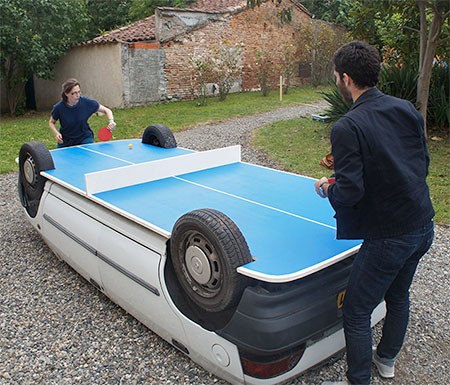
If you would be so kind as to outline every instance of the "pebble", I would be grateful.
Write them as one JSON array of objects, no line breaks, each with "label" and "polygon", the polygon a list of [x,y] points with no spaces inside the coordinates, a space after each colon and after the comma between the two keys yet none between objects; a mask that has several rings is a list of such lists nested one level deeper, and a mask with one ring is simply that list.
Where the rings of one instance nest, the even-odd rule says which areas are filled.
[{"label": "pebble", "polygon": [[[110,300],[54,255],[26,219],[17,196],[17,172],[0,175],[0,384],[53,384],[57,385],[88,384],[190,384],[228,384],[203,369],[144,326]],[[411,289],[411,311],[409,328],[403,348],[397,360],[395,380],[383,381],[373,369],[372,384],[450,384],[450,325],[449,320],[450,298],[449,281],[450,225],[436,225],[436,236],[432,247],[420,264]],[[277,168],[276,163],[267,160],[264,154],[250,145],[251,132],[257,127],[279,120],[291,119],[322,111],[327,105],[320,103],[283,108],[254,116],[227,120],[219,123],[197,126],[175,134],[178,146],[202,151],[241,143],[243,161]],[[343,354],[287,383],[294,385],[317,385],[325,381],[345,379],[346,362]],[[380,325],[374,329],[374,343],[380,337]]]}]

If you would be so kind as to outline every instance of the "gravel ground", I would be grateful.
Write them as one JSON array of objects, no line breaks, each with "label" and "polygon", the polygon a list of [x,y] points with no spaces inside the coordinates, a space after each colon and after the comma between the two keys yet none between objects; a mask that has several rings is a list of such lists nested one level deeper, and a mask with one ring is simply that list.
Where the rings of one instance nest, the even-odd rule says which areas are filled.
[{"label": "gravel ground", "polygon": [[[1,193],[0,200],[0,261],[1,265],[0,286],[0,384],[222,384],[226,382],[210,374],[149,330],[99,292],[66,264],[58,260],[26,220],[16,194],[17,172],[0,176]],[[436,237],[432,248],[419,266],[411,292],[411,320],[404,346],[399,356],[394,380],[381,380],[373,370],[372,384],[450,384],[450,325],[448,320],[450,304],[449,284],[450,226],[442,225],[436,227]],[[320,104],[285,108],[256,116],[229,120],[221,123],[196,127],[176,134],[179,146],[201,150],[239,144],[243,146],[243,160],[272,167],[278,166],[267,160],[264,155],[251,147],[248,142],[253,128],[275,121],[308,115],[323,109],[326,105]],[[311,370],[289,383],[294,384],[320,384],[325,380],[339,380],[345,377],[345,359],[341,356],[316,369]],[[379,337],[379,326],[374,333],[375,342]]]}]

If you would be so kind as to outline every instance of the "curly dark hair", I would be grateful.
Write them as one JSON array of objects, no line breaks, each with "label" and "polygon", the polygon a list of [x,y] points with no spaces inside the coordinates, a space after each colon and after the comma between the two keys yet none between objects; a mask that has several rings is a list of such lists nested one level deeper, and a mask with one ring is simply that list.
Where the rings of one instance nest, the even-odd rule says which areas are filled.
[{"label": "curly dark hair", "polygon": [[351,77],[357,87],[361,88],[374,87],[378,82],[381,66],[381,61],[379,53],[377,49],[366,43],[361,41],[353,41],[345,44],[334,53],[334,62],[335,70],[339,75],[342,81],[344,72]]}]

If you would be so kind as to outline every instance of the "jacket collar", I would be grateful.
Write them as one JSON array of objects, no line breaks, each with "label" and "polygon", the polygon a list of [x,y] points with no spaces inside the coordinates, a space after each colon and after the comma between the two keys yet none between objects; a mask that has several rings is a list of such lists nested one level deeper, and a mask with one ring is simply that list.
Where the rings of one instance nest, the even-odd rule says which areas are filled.
[{"label": "jacket collar", "polygon": [[384,94],[375,87],[369,89],[359,96],[359,97],[349,110],[351,110],[355,109],[357,107],[361,104],[365,102],[373,99],[383,95]]}]

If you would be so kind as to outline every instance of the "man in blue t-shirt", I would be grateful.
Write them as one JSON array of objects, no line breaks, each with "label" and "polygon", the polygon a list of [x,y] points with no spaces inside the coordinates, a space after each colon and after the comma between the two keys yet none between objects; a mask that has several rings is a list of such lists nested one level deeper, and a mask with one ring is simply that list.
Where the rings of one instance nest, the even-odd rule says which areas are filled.
[{"label": "man in blue t-shirt", "polygon": [[[54,133],[58,143],[57,148],[90,143],[94,143],[93,133],[87,121],[93,113],[100,112],[106,114],[109,120],[108,129],[112,131],[116,126],[111,109],[103,106],[94,100],[81,96],[80,83],[75,79],[69,79],[62,85],[62,100],[54,106],[49,123],[49,127]],[[60,131],[56,127],[56,122],[60,120]]]}]

